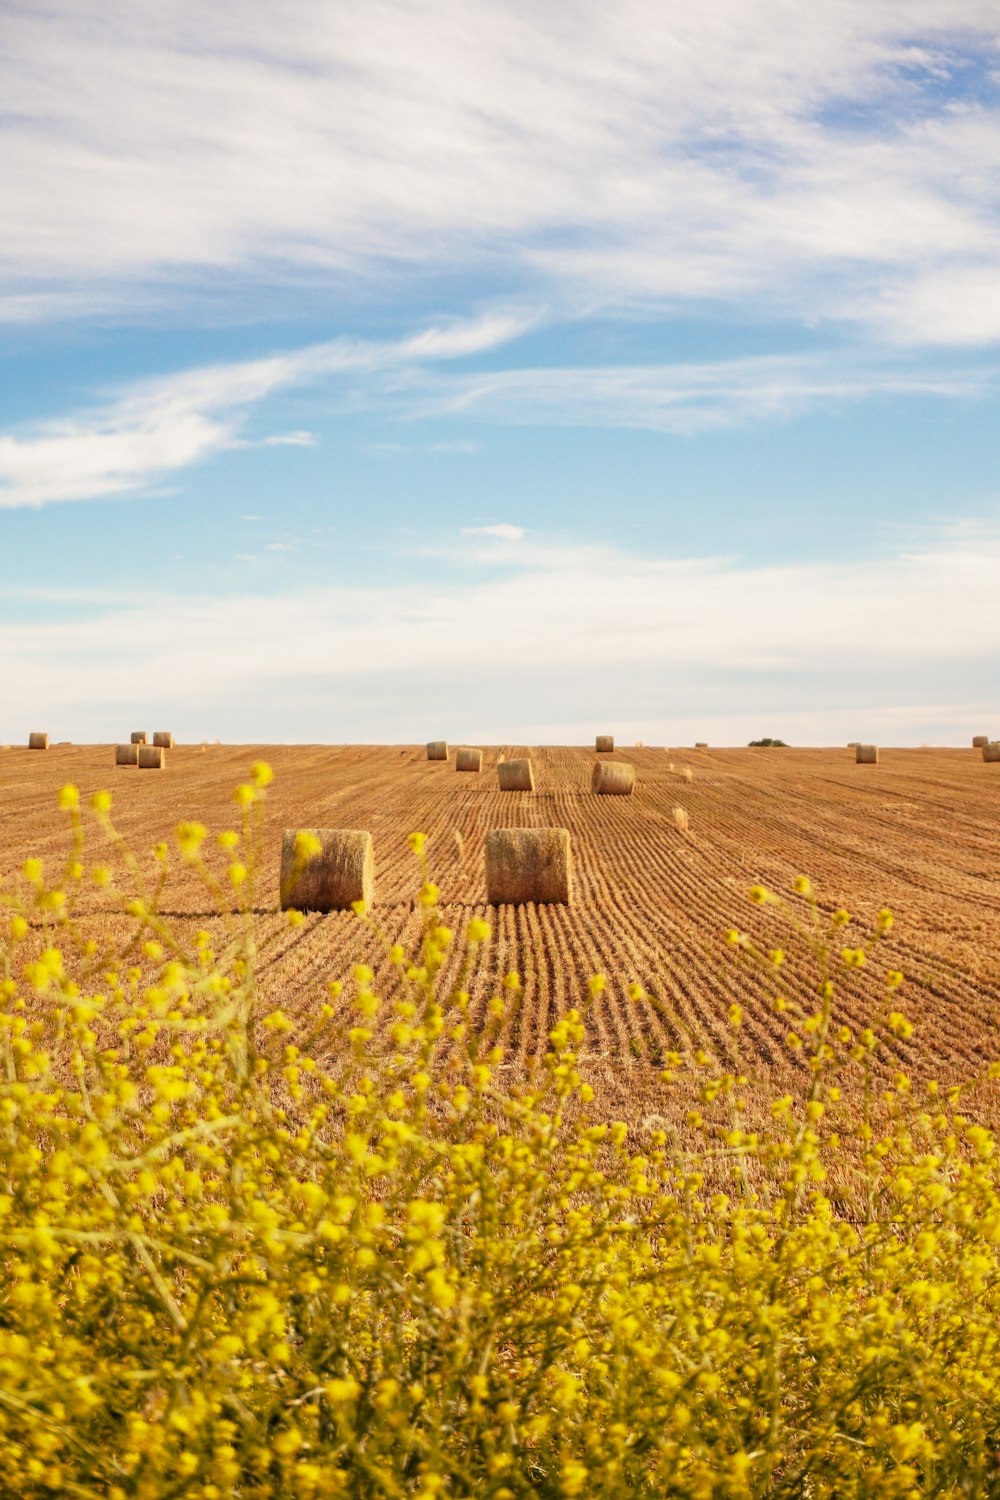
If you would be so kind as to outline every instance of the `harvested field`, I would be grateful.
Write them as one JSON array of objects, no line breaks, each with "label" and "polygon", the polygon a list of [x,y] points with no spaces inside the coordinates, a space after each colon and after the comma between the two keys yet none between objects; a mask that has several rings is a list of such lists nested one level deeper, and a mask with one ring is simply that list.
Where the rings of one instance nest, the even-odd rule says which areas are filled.
[{"label": "harvested field", "polygon": [[[790,1020],[770,1009],[775,982],[741,966],[722,938],[732,925],[789,954],[780,974],[782,993],[810,1005],[816,970],[774,908],[751,906],[746,891],[753,882],[787,894],[797,874],[809,875],[827,911],[845,905],[854,918],[837,943],[858,945],[882,904],[893,908],[897,923],[868,966],[839,988],[838,1019],[859,1029],[881,1004],[884,970],[900,967],[907,981],[896,1002],[918,1024],[914,1038],[885,1045],[884,1064],[947,1079],[971,1074],[985,1058],[1000,1056],[1000,767],[985,765],[978,750],[882,750],[878,767],[856,766],[850,749],[673,752],[651,749],[616,752],[637,771],[633,797],[592,796],[593,749],[503,747],[485,752],[485,764],[530,754],[536,772],[535,794],[501,793],[493,776],[459,777],[420,747],[180,747],[162,778],[115,777],[106,747],[55,747],[42,757],[18,747],[0,754],[0,880],[6,886],[27,854],[40,855],[53,870],[66,852],[65,817],[55,806],[57,788],[73,780],[85,798],[100,787],[113,789],[115,821],[152,873],[151,845],[183,818],[200,819],[213,833],[238,823],[230,792],[256,757],[268,759],[276,772],[266,805],[266,845],[259,896],[262,994],[294,1017],[319,1002],[323,981],[346,977],[357,960],[371,964],[385,993],[395,982],[379,944],[350,913],[312,914],[294,931],[275,913],[282,832],[293,827],[367,828],[374,835],[378,919],[388,941],[414,947],[420,932],[419,871],[405,837],[414,828],[427,833],[431,874],[440,886],[445,920],[457,931],[474,914],[494,922],[495,936],[473,988],[472,1014],[481,1017],[503,974],[514,968],[524,977],[524,1001],[507,1034],[507,1070],[522,1071],[545,1051],[547,1032],[562,1013],[583,1000],[587,978],[603,971],[608,986],[589,1006],[585,1071],[613,1108],[626,1114],[656,1110],[662,1057],[669,1049],[698,1046],[745,1069],[763,1090],[801,1089],[807,1071],[785,1042]],[[489,829],[515,826],[566,827],[571,835],[575,874],[574,905],[491,909],[485,902],[484,838]],[[220,921],[196,879],[175,860],[160,905],[188,933]],[[99,939],[132,929],[88,886],[77,905],[82,931]],[[735,1000],[744,1008],[738,1057],[726,1013]],[[650,998],[632,1002],[624,992],[629,981],[642,983]],[[88,862],[107,858],[95,829]],[[687,834],[674,825],[678,805],[691,816]]]}]

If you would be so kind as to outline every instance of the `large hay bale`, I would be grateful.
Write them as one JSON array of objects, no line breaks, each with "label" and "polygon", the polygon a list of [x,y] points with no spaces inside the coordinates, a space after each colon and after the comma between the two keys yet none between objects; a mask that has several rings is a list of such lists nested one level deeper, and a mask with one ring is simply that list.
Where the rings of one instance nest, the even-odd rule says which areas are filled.
[{"label": "large hay bale", "polygon": [[879,747],[874,745],[868,745],[859,743],[856,748],[855,756],[857,764],[877,764],[879,760]]},{"label": "large hay bale", "polygon": [[853,742],[848,742],[847,748],[854,749],[856,750],[859,746],[860,742],[855,741]]},{"label": "large hay bale", "polygon": [[131,733],[131,743],[142,746],[148,744],[148,735],[146,731],[135,731]]},{"label": "large hay bale", "polygon": [[487,834],[485,845],[487,897],[491,904],[522,904],[527,902],[569,904],[572,898],[572,860],[569,831],[564,828],[520,828],[494,830]]},{"label": "large hay bale", "polygon": [[165,753],[162,747],[145,745],[138,745],[137,750],[139,768],[154,769],[162,769],[165,765]]},{"label": "large hay bale", "polygon": [[120,766],[138,766],[138,760],[139,746],[131,742],[127,744],[118,744],[115,749],[115,765]]},{"label": "large hay bale", "polygon": [[977,735],[972,738],[972,748],[982,748],[990,743],[988,735]]},{"label": "large hay bale", "polygon": [[597,735],[595,739],[595,749],[597,753],[610,753],[614,751],[614,737],[610,735]]},{"label": "large hay bale", "polygon": [[982,748],[982,756],[984,761],[989,762],[1000,762],[1000,740],[993,742],[988,742]]},{"label": "large hay bale", "polygon": [[532,764],[529,758],[507,760],[497,764],[497,769],[500,791],[534,791],[534,781]]},{"label": "large hay bale", "polygon": [[172,733],[163,731],[153,733],[153,745],[163,748],[174,748],[174,738]]},{"label": "large hay bale", "polygon": [[602,795],[632,795],[635,783],[635,772],[632,766],[624,762],[613,762],[603,761],[595,764],[593,768],[591,786],[593,792]]},{"label": "large hay bale", "polygon": [[674,825],[680,832],[687,832],[689,828],[689,816],[688,811],[679,805],[675,805],[672,810],[672,816]]},{"label": "large hay bale", "polygon": [[430,761],[447,761],[449,752],[447,742],[443,741],[435,741],[433,742],[428,742],[426,748],[427,759]]},{"label": "large hay bale", "polygon": [[471,772],[481,772],[482,766],[482,749],[467,747],[462,747],[456,750],[456,771]]},{"label": "large hay bale", "polygon": [[[292,830],[283,833],[279,887],[281,908],[326,912],[349,909],[356,900],[371,904],[374,896],[374,859],[371,833],[360,830],[326,829]],[[299,831],[310,834],[320,841],[321,851],[305,861],[296,855],[296,841]]]},{"label": "large hay bale", "polygon": [[49,734],[40,732],[29,732],[28,745],[30,749],[42,749],[47,750],[49,747]]},{"label": "large hay bale", "polygon": [[694,748],[701,750],[708,749],[708,742],[695,742]]}]

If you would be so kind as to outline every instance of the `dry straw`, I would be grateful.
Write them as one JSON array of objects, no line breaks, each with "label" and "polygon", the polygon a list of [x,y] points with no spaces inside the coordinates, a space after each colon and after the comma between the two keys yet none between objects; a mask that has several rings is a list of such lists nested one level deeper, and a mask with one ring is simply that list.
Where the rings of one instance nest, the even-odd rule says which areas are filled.
[{"label": "dry straw", "polygon": [[448,757],[448,744],[444,741],[435,741],[433,742],[428,742],[426,748],[427,759],[430,761],[447,761]]},{"label": "dry straw", "polygon": [[115,749],[115,765],[120,766],[137,766],[139,747],[133,743],[118,744]]},{"label": "dry straw", "polygon": [[856,764],[877,764],[879,760],[879,747],[874,745],[859,744],[856,747],[855,754]]},{"label": "dry straw", "polygon": [[165,748],[174,748],[174,738],[172,733],[163,731],[153,733],[153,745]]},{"label": "dry straw", "polygon": [[1000,741],[988,742],[982,748],[982,756],[984,761],[989,762],[1000,762]]},{"label": "dry straw", "polygon": [[990,743],[988,735],[977,735],[972,738],[972,748],[982,748]]},{"label": "dry straw", "polygon": [[614,737],[610,735],[597,735],[595,739],[595,748],[597,753],[610,753],[614,751]]},{"label": "dry straw", "polygon": [[456,771],[469,772],[481,772],[482,766],[482,750],[477,748],[463,747],[456,750]]},{"label": "dry straw", "polygon": [[488,832],[485,843],[487,898],[491,904],[522,904],[527,902],[569,904],[572,898],[572,860],[569,831],[564,828],[539,828],[535,829],[501,829]]},{"label": "dry straw", "polygon": [[689,828],[689,811],[678,805],[673,807],[672,812],[672,816],[674,825],[680,832],[687,832]]},{"label": "dry straw", "polygon": [[283,836],[279,885],[281,908],[327,912],[349,909],[355,901],[371,904],[374,894],[374,861],[372,837],[368,831],[351,830],[311,829],[306,831],[320,841],[321,848],[318,854],[304,862],[296,853],[296,842],[299,830],[286,830]]},{"label": "dry straw", "polygon": [[49,747],[49,734],[40,732],[30,732],[28,743],[30,749],[43,749],[47,750]]},{"label": "dry straw", "polygon": [[138,745],[137,750],[139,768],[154,769],[162,769],[165,765],[165,752],[161,746]]},{"label": "dry straw", "polygon": [[135,731],[131,733],[131,743],[139,746],[148,744],[148,735],[146,731]]},{"label": "dry straw", "polygon": [[593,768],[591,786],[593,792],[602,795],[632,795],[635,784],[635,771],[631,765],[623,762],[613,762],[603,761],[595,764]]},{"label": "dry straw", "polygon": [[532,764],[529,758],[507,760],[497,764],[499,787],[501,791],[534,791],[534,780]]}]

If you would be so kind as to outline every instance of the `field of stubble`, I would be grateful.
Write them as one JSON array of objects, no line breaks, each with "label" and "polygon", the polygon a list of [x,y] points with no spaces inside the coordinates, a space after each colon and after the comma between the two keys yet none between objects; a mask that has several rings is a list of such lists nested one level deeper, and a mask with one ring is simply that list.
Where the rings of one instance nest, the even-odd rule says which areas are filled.
[{"label": "field of stubble", "polygon": [[[608,986],[589,1006],[584,1070],[611,1109],[631,1117],[659,1107],[658,1073],[666,1051],[700,1046],[722,1062],[737,1061],[727,1012],[735,999],[743,1008],[739,1063],[766,1095],[801,1087],[806,1069],[785,1043],[790,1021],[770,1006],[776,990],[811,1007],[816,967],[774,907],[753,908],[746,892],[755,881],[787,894],[797,874],[809,875],[826,910],[845,905],[853,917],[841,941],[858,944],[884,904],[893,910],[897,923],[868,966],[839,990],[838,1017],[855,1029],[866,1025],[883,1002],[885,969],[901,968],[907,979],[897,1001],[918,1026],[914,1038],[885,1045],[882,1066],[902,1065],[915,1076],[965,1077],[1000,1050],[1000,766],[985,765],[975,750],[888,750],[877,767],[855,765],[851,750],[616,750],[637,769],[632,798],[591,795],[592,750],[506,746],[486,750],[482,775],[456,773],[453,763],[426,762],[423,747],[216,746],[175,749],[163,773],[113,767],[111,748],[57,746],[44,753],[18,749],[0,752],[0,883],[6,885],[29,853],[56,865],[66,848],[65,817],[55,808],[58,787],[74,781],[84,799],[101,787],[113,791],[115,823],[152,870],[151,846],[183,818],[201,820],[214,834],[237,819],[230,793],[255,758],[273,764],[258,907],[262,940],[261,987],[267,1000],[296,1018],[325,999],[325,980],[348,977],[353,963],[368,962],[387,993],[396,981],[380,945],[352,914],[311,915],[294,930],[275,912],[280,836],[287,827],[363,827],[374,836],[377,876],[375,917],[387,941],[414,948],[420,933],[419,871],[405,836],[418,828],[427,835],[430,872],[440,887],[444,919],[458,931],[471,915],[488,918],[496,933],[472,986],[472,1014],[481,1016],[504,973],[516,969],[524,981],[524,1003],[511,1023],[505,1067],[513,1076],[532,1068],[557,1017],[582,1000],[589,976],[605,973]],[[489,907],[485,901],[483,837],[493,827],[563,825],[572,833],[576,894],[572,907]],[[212,929],[221,922],[197,881],[175,861],[160,907],[181,930]],[[788,953],[779,984],[738,963],[722,936],[733,925]],[[127,925],[99,891],[86,888],[76,911],[85,935],[119,937]],[[531,754],[536,770],[536,793],[500,793],[494,765],[500,754]],[[630,981],[642,983],[650,998],[634,1002],[625,994]],[[690,814],[688,833],[673,825],[677,805]],[[95,829],[88,861],[107,857]]]}]

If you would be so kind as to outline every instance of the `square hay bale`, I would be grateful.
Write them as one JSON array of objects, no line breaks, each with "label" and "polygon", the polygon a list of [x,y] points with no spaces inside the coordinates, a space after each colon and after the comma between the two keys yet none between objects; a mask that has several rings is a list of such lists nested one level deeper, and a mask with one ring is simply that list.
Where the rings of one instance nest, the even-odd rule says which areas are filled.
[{"label": "square hay bale", "polygon": [[139,746],[131,742],[127,744],[118,744],[115,749],[115,765],[120,766],[138,766]]},{"label": "square hay bale", "polygon": [[635,772],[632,766],[624,762],[615,762],[604,761],[595,763],[592,774],[591,789],[597,795],[632,795],[635,784]]},{"label": "square hay bale", "polygon": [[519,828],[494,830],[487,834],[485,843],[487,898],[492,905],[525,903],[568,904],[572,901],[572,857],[569,831],[564,828]]},{"label": "square hay bale", "polygon": [[446,741],[434,741],[427,743],[426,750],[427,760],[432,761],[447,761],[449,753],[448,749],[448,745]]},{"label": "square hay bale", "polygon": [[521,758],[499,762],[497,766],[499,788],[503,791],[534,791],[534,780],[531,759]]},{"label": "square hay bale", "polygon": [[847,748],[856,750],[859,746],[861,742],[848,742]]},{"label": "square hay bale", "polygon": [[[336,829],[291,830],[283,833],[279,887],[281,908],[325,912],[348,910],[354,901],[363,901],[370,906],[374,896],[374,860],[372,836],[369,831]],[[296,853],[296,842],[299,832],[311,833],[320,842],[321,850],[315,857],[304,860]]]},{"label": "square hay bale", "polygon": [[698,749],[703,750],[708,748],[708,742],[695,742],[694,748]]},{"label": "square hay bale", "polygon": [[874,745],[868,745],[859,743],[856,748],[855,753],[856,764],[877,764],[879,761],[879,747]]},{"label": "square hay bale", "polygon": [[1000,762],[1000,741],[988,742],[982,748],[982,757],[985,762]]},{"label": "square hay bale", "polygon": [[612,753],[614,750],[614,737],[610,735],[597,735],[595,739],[595,749],[597,753]]},{"label": "square hay bale", "polygon": [[28,745],[30,749],[42,749],[47,750],[49,747],[49,734],[40,732],[32,732],[29,734]]},{"label": "square hay bale", "polygon": [[163,748],[174,748],[174,738],[172,733],[163,731],[153,733],[153,745]]},{"label": "square hay bale", "polygon": [[142,746],[148,744],[148,735],[146,731],[135,731],[131,733],[131,743]]},{"label": "square hay bale", "polygon": [[482,749],[467,747],[462,747],[456,750],[456,771],[469,772],[481,772],[482,766]]},{"label": "square hay bale", "polygon": [[138,768],[161,769],[165,767],[165,754],[162,747],[145,745],[140,744],[136,747],[138,756]]},{"label": "square hay bale", "polygon": [[977,735],[972,738],[972,748],[982,748],[990,743],[988,735]]}]

